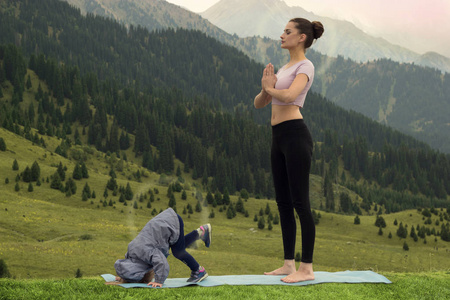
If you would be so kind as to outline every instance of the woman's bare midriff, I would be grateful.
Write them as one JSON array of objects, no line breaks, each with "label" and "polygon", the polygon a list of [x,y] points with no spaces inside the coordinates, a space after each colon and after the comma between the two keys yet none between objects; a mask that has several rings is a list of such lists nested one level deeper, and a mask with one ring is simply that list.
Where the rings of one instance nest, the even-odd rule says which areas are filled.
[{"label": "woman's bare midriff", "polygon": [[285,121],[297,119],[303,119],[303,117],[298,106],[294,105],[272,105],[272,113],[271,124],[272,126],[276,125]]}]

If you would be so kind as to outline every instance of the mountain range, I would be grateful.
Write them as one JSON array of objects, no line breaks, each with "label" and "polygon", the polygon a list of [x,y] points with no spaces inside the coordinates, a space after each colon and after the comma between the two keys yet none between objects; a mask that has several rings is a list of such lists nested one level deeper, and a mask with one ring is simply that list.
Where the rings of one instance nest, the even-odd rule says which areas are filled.
[{"label": "mountain range", "polygon": [[404,63],[412,63],[437,69],[450,73],[450,58],[431,52],[421,55],[400,46],[394,45],[384,39],[375,37],[365,33],[350,22],[319,16],[300,7],[289,7],[283,0],[221,0],[200,15],[230,34],[236,34],[241,37],[256,36],[267,37],[278,40],[288,20],[295,17],[301,17],[311,20],[318,20],[324,25],[325,33],[321,39],[314,45],[314,49],[328,56],[335,57],[339,55],[360,62],[385,58]]},{"label": "mountain range", "polygon": [[[358,62],[354,59],[346,59],[342,54],[336,58],[322,54],[314,50],[326,40],[320,39],[308,52],[308,56],[316,66],[317,76],[313,89],[342,107],[360,112],[381,123],[391,126],[426,142],[436,149],[450,153],[450,137],[447,133],[450,122],[447,112],[450,108],[447,94],[448,77],[435,68],[419,67],[418,62],[425,63],[431,61],[435,64],[445,66],[448,59],[435,53],[424,54],[415,64],[401,63],[391,59],[378,59],[369,63]],[[91,13],[109,17],[118,20],[128,26],[132,24],[146,27],[150,30],[172,27],[178,27],[201,31],[221,42],[235,47],[253,59],[264,64],[271,61],[278,69],[288,60],[288,53],[280,48],[277,40],[267,37],[254,36],[242,38],[235,34],[230,34],[198,15],[166,1],[146,0],[142,1],[130,0],[64,0],[79,8],[82,13]],[[232,0],[219,2],[204,13],[204,15],[216,11],[218,19],[228,14],[232,18],[225,5],[232,11],[236,7],[242,7],[234,14],[243,14],[245,10],[257,9],[259,2],[259,14],[267,15],[266,19],[280,22],[280,26],[272,26],[277,33],[280,28],[284,28],[287,17],[276,18],[276,12],[291,11],[284,2],[274,0],[233,2]],[[346,28],[340,30],[350,36],[365,38],[358,43],[355,39],[354,45],[366,45],[355,53],[382,47],[377,45],[390,45],[390,53],[400,48],[392,45],[383,40],[370,37],[348,22],[329,20],[333,23]],[[295,8],[298,13],[316,19],[313,15],[300,8]],[[405,53],[397,57],[412,57],[411,51],[403,49]],[[436,80],[428,85],[420,78],[424,76],[429,80]],[[324,37],[332,32],[332,26],[325,25],[327,29]],[[361,79],[375,77],[361,86]],[[392,96],[394,90],[400,92],[401,97]],[[255,27],[256,23],[247,21],[247,25]],[[326,23],[326,18],[316,17]],[[386,77],[391,79],[387,82],[390,86],[386,86]],[[220,14],[218,7],[223,7]],[[383,52],[379,50],[372,55]],[[263,21],[259,26],[265,26]],[[230,3],[236,3],[230,7]],[[372,45],[367,41],[372,41]]]}]

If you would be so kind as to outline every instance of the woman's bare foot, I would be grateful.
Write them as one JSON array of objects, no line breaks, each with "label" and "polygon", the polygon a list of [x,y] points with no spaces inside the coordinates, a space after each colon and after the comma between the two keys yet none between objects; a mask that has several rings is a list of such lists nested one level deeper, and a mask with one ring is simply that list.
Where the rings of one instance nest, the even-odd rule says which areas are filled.
[{"label": "woman's bare foot", "polygon": [[296,272],[295,263],[295,261],[293,260],[285,260],[284,265],[281,267],[277,269],[270,272],[264,272],[264,275],[288,275]]},{"label": "woman's bare foot", "polygon": [[292,273],[285,277],[281,279],[283,282],[288,283],[293,283],[297,282],[314,280],[315,279],[313,270],[312,265],[312,263],[301,263],[298,270],[296,272]]}]

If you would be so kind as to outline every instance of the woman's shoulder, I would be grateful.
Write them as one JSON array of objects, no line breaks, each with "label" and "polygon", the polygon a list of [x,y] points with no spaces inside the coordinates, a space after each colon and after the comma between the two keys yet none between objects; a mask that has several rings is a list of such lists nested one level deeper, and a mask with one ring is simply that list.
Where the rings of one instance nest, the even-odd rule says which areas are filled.
[{"label": "woman's shoulder", "polygon": [[295,74],[297,74],[297,75],[301,73],[307,74],[309,78],[310,77],[314,75],[315,69],[313,64],[310,60],[306,59],[301,61],[300,61],[295,69]]},{"label": "woman's shoulder", "polygon": [[314,68],[314,64],[308,59],[304,59],[306,60],[303,60],[297,63],[297,66],[298,68],[303,67],[310,67]]}]

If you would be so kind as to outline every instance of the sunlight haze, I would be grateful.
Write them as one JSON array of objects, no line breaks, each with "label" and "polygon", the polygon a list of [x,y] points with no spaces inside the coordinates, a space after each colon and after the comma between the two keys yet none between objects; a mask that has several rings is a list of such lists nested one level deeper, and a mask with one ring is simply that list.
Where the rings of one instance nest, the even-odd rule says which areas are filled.
[{"label": "sunlight haze", "polygon": [[[371,35],[384,38],[393,44],[399,45],[421,54],[431,51],[450,57],[450,37],[448,33],[450,29],[450,0],[399,0],[395,1],[383,0],[374,1],[364,0],[360,1],[350,0],[337,1],[333,0],[284,0],[288,6],[299,6],[318,15],[352,22],[362,30]],[[203,12],[220,0],[168,0],[168,2],[178,5],[197,13]]]}]

